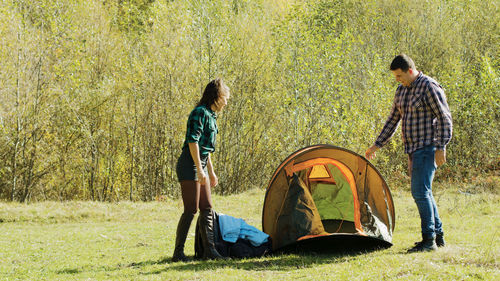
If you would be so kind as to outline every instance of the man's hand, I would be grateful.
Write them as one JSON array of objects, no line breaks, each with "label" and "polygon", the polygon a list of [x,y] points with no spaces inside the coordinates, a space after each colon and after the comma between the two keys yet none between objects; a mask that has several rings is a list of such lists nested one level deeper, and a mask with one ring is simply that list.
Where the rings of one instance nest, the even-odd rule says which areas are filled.
[{"label": "man's hand", "polygon": [[446,151],[444,150],[436,150],[435,155],[435,160],[436,164],[438,167],[442,165],[446,162]]},{"label": "man's hand", "polygon": [[367,149],[365,153],[365,157],[370,160],[374,158],[376,156],[375,152],[379,149],[376,145],[372,145],[371,147]]},{"label": "man's hand", "polygon": [[211,173],[209,174],[210,182],[210,187],[212,188],[218,185],[218,179],[216,175],[214,174],[216,173]]}]

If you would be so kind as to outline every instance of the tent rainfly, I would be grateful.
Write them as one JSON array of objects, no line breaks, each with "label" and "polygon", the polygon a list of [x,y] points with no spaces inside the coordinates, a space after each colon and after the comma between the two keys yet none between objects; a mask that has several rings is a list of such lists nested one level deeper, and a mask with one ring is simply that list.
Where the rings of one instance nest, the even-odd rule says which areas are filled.
[{"label": "tent rainfly", "polygon": [[293,153],[281,163],[273,175],[267,188],[264,202],[262,222],[263,231],[271,236],[273,243],[273,250],[325,250],[329,249],[356,250],[383,248],[392,247],[392,236],[395,225],[395,212],[391,193],[384,179],[374,166],[363,157],[349,150],[330,145],[321,144],[303,148]]}]

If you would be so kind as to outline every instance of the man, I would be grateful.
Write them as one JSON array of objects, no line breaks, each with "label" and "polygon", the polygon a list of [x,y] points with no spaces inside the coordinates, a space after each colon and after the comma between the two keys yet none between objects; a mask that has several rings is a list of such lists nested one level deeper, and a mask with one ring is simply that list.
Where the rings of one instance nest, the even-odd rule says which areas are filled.
[{"label": "man", "polygon": [[419,212],[421,220],[422,240],[407,252],[414,252],[431,251],[445,245],[442,223],[439,217],[438,210],[432,192],[432,182],[436,168],[446,162],[446,146],[452,137],[452,119],[443,89],[435,80],[417,71],[414,63],[411,58],[404,54],[395,57],[392,62],[390,68],[397,81],[401,83],[397,89],[390,114],[380,134],[373,145],[367,149],[365,155],[367,159],[373,159],[376,151],[387,143],[394,133],[400,121],[402,121],[402,137],[405,151],[409,156],[409,169],[411,177],[411,191]]}]

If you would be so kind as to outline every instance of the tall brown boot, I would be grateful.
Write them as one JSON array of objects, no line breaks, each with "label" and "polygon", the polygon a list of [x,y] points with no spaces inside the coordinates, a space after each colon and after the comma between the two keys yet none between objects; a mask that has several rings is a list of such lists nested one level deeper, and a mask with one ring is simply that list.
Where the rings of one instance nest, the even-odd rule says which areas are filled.
[{"label": "tall brown boot", "polygon": [[181,261],[186,262],[191,260],[185,256],[184,251],[184,246],[190,226],[194,216],[194,214],[190,213],[183,213],[180,218],[178,224],[176,234],[175,248],[172,259],[173,262]]},{"label": "tall brown boot", "polygon": [[227,259],[227,257],[221,256],[218,252],[215,247],[214,238],[214,224],[212,210],[207,208],[206,210],[202,210],[200,214],[201,218],[200,224],[201,228],[201,235],[203,246],[204,251],[203,255],[203,259]]}]

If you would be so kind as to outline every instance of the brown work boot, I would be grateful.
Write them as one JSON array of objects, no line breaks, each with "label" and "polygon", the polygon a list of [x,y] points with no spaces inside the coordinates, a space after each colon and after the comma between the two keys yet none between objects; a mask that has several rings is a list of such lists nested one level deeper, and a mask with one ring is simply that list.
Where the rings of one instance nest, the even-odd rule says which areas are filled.
[{"label": "brown work boot", "polygon": [[438,233],[440,234],[436,234],[436,238],[435,240],[437,247],[444,247],[446,243],[445,244],[444,235],[443,233]]},{"label": "brown work boot", "polygon": [[425,238],[421,241],[420,242],[416,242],[414,247],[413,247],[406,252],[410,253],[419,252],[424,252],[437,250],[437,246],[434,237],[430,238]]}]

